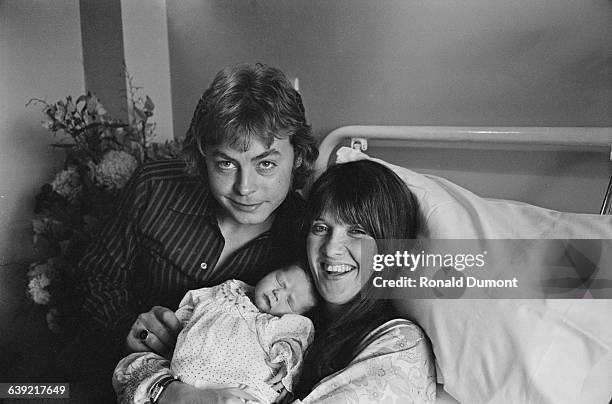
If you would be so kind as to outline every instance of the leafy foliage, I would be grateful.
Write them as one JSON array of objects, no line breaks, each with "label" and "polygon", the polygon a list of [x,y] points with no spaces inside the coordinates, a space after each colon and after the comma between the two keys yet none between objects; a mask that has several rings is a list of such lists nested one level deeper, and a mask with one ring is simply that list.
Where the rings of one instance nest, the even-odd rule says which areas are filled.
[{"label": "leafy foliage", "polygon": [[78,277],[77,264],[85,248],[113,213],[118,195],[137,166],[147,160],[178,157],[182,145],[177,141],[167,141],[162,144],[151,142],[155,135],[155,124],[149,120],[154,114],[155,105],[149,96],[141,97],[139,89],[132,86],[130,78],[128,88],[129,122],[125,123],[111,118],[97,97],[90,93],[80,95],[74,102],[71,96],[53,103],[33,98],[28,104],[35,103],[43,105],[43,126],[51,132],[56,139],[52,146],[66,150],[64,169],[57,174],[51,183],[44,184],[36,196],[35,215],[32,221],[34,247],[39,259],[30,265],[29,280],[27,292],[34,303],[48,307],[47,319],[50,330],[59,334],[66,328],[64,324],[69,314],[69,302],[74,300]]}]

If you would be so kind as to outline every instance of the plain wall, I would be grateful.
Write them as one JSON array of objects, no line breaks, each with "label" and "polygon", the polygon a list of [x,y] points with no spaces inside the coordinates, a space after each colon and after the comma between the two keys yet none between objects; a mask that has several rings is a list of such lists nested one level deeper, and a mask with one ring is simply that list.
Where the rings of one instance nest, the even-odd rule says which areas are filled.
[{"label": "plain wall", "polygon": [[[43,126],[42,104],[25,105],[32,97],[54,102],[70,95],[74,97],[83,93],[85,89],[78,0],[61,0],[50,2],[29,2],[10,0],[0,2],[0,101],[0,229],[0,262],[18,260],[31,254],[31,222],[34,206],[34,197],[41,185],[53,179],[53,175],[62,167],[64,155],[63,150],[53,150],[49,145],[56,140]],[[27,237],[21,235],[26,229]],[[19,244],[16,239],[24,241]]]},{"label": "plain wall", "polygon": [[196,101],[218,70],[225,65],[242,61],[263,61],[281,68],[289,75],[298,77],[309,115],[318,133],[326,133],[337,127],[349,124],[461,125],[520,126],[612,126],[612,2],[605,0],[431,0],[427,1],[407,0],[315,0],[306,2],[297,0],[167,0],[175,128],[177,134],[185,133]]},{"label": "plain wall", "polygon": [[[289,77],[298,77],[308,116],[318,137],[340,126],[354,124],[486,126],[612,126],[612,2],[605,0],[454,0],[386,0],[315,0],[306,2],[297,0],[167,0],[168,25],[175,136],[183,136],[188,126],[197,100],[221,67],[241,61],[260,61],[282,68]],[[468,161],[465,178],[477,178],[469,173],[494,173],[500,170],[499,158],[512,158],[508,173],[488,179],[478,175],[479,190],[502,189],[517,199],[565,210],[597,212],[610,174],[608,159],[604,154],[545,156],[516,153],[487,156],[479,153],[429,155],[444,173]],[[563,183],[549,182],[523,171],[541,160],[551,164],[543,167],[546,177],[565,173],[567,160],[581,166],[579,172]],[[394,162],[419,168],[413,154],[390,150]],[[584,172],[597,180],[584,182]],[[483,162],[478,168],[470,168],[478,161]],[[513,170],[521,171],[519,182]],[[426,166],[436,165],[426,159]]]},{"label": "plain wall", "polygon": [[[31,220],[34,214],[34,197],[42,184],[53,179],[53,175],[63,167],[64,151],[55,151],[48,145],[55,140],[48,131],[42,127],[42,106],[36,104],[25,107],[29,99],[38,98],[53,102],[70,95],[77,96],[83,93],[85,87],[84,78],[78,0],[31,1],[2,0],[0,6],[0,322],[9,330],[13,324],[4,320],[15,318],[19,305],[25,304],[25,269],[15,263],[25,263],[33,257]],[[0,342],[6,334],[0,332]]]},{"label": "plain wall", "polygon": [[149,121],[155,123],[155,136],[152,140],[156,142],[163,142],[174,138],[171,99],[171,91],[166,10],[165,0],[122,0],[121,5],[121,16],[123,31],[123,42],[125,58],[125,62],[131,77],[133,86],[142,88],[138,95],[142,97],[148,94],[155,104],[154,115]]},{"label": "plain wall", "polygon": [[85,76],[85,85],[88,91],[94,93],[112,117],[127,122],[128,114],[125,89],[126,85],[124,46],[124,39],[122,27],[122,0],[80,0],[79,5],[81,33],[83,46],[82,50],[83,68]]}]

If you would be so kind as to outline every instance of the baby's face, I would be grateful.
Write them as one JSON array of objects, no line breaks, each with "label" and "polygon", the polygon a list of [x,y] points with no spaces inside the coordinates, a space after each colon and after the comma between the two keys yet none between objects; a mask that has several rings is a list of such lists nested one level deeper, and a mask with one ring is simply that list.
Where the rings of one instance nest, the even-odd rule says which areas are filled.
[{"label": "baby's face", "polygon": [[254,298],[254,302],[260,311],[278,316],[291,313],[298,314],[303,314],[314,306],[316,302],[311,285],[304,270],[296,265],[293,265],[286,268],[279,269],[271,272],[259,281],[255,287]]}]

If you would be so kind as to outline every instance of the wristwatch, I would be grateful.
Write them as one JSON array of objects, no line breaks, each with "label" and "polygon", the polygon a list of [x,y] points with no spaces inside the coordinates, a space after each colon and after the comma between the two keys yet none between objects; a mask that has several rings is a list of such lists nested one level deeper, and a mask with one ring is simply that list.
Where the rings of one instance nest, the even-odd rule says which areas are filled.
[{"label": "wristwatch", "polygon": [[178,378],[170,375],[163,375],[153,383],[149,390],[148,398],[151,404],[157,404],[160,397],[163,392],[168,386],[171,383],[178,380]]}]

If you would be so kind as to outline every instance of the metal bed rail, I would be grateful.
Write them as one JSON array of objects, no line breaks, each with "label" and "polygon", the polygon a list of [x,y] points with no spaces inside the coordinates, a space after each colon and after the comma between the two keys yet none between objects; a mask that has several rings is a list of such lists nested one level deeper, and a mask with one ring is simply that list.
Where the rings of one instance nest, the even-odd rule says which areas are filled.
[{"label": "metal bed rail", "polygon": [[[607,153],[612,161],[612,127],[477,127],[429,126],[391,126],[355,125],[341,127],[332,131],[323,138],[319,146],[319,156],[314,167],[316,176],[325,170],[331,162],[334,151],[346,140],[351,140],[350,146],[365,150],[368,146],[368,140],[391,140],[406,141],[417,142],[436,143],[443,143],[445,146],[459,148],[477,144],[532,145],[561,147],[577,151],[599,149]],[[601,214],[612,214],[612,178],[611,178],[601,210]]]}]

